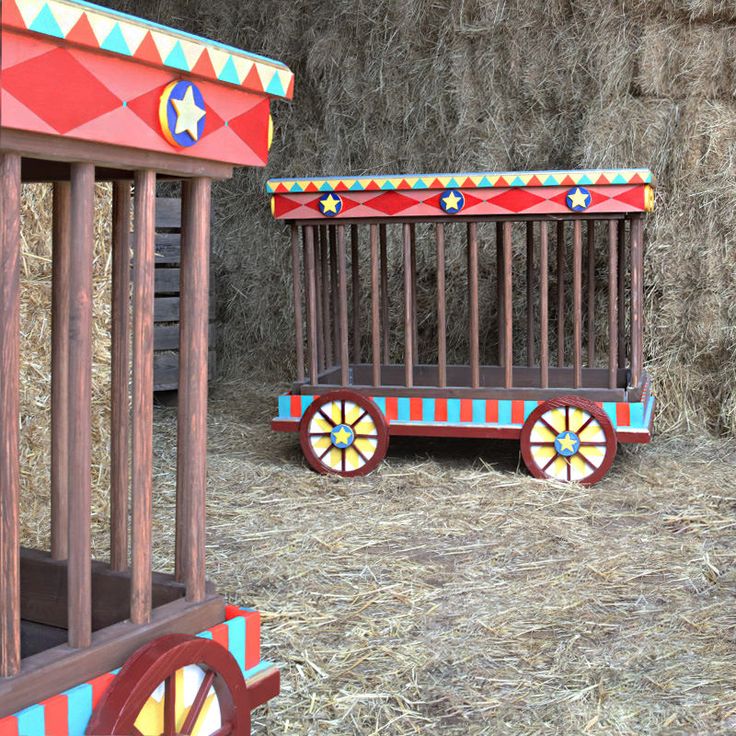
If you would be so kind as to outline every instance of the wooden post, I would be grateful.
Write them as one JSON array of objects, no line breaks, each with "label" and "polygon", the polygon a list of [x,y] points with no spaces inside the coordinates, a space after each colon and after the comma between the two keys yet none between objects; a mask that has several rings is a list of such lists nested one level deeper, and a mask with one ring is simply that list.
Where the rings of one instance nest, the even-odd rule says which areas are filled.
[{"label": "wooden post", "polygon": [[639,385],[641,374],[643,354],[643,222],[640,213],[632,216],[630,237],[631,243],[631,385],[635,387]]},{"label": "wooden post", "polygon": [[505,303],[503,291],[504,280],[503,257],[503,222],[496,222],[496,268],[497,302],[498,362],[499,366],[503,366],[505,351],[504,340],[505,336],[504,323],[504,305]]},{"label": "wooden post", "polygon": [[0,677],[11,677],[19,672],[21,658],[20,607],[19,516],[20,463],[19,458],[19,426],[20,404],[19,374],[20,366],[20,227],[21,163],[19,154],[0,153],[0,323],[2,327],[0,331],[0,576],[4,584],[0,588]]},{"label": "wooden post", "polygon": [[381,292],[380,296],[381,308],[382,335],[383,353],[383,362],[389,365],[390,357],[390,337],[389,314],[388,270],[387,235],[387,229],[385,224],[380,224],[379,229],[380,246]]},{"label": "wooden post", "polygon": [[381,353],[380,310],[379,268],[378,253],[378,228],[377,224],[370,224],[370,251],[371,273],[371,329],[372,351],[372,382],[374,386],[381,386]]},{"label": "wooden post", "polygon": [[52,257],[52,331],[51,386],[51,558],[59,561],[68,557],[68,460],[69,453],[68,434],[69,429],[68,406],[69,381],[68,376],[69,344],[68,320],[69,316],[69,291],[71,236],[70,201],[71,191],[69,182],[56,182],[53,189]]},{"label": "wooden post", "polygon": [[305,377],[304,350],[304,337],[302,303],[301,289],[300,285],[301,281],[299,251],[299,238],[298,225],[294,222],[291,227],[292,284],[294,310],[296,361],[297,378],[298,382],[303,382]]},{"label": "wooden post", "polygon": [[528,221],[526,227],[526,265],[527,299],[527,363],[530,368],[534,365],[534,225],[533,221]]},{"label": "wooden post", "polygon": [[322,257],[323,253],[322,244],[323,244],[322,233],[323,228],[315,225],[314,234],[315,281],[316,317],[317,339],[316,345],[318,360],[318,366],[320,371],[324,369],[326,365],[324,335],[324,323],[322,289],[323,288],[322,277]]},{"label": "wooden post", "polygon": [[414,360],[415,364],[419,362],[418,351],[419,353],[417,316],[417,303],[416,280],[417,273],[416,260],[416,225],[412,222],[410,226],[411,260],[411,288],[412,310],[412,327],[414,351]]},{"label": "wooden post", "polygon": [[626,302],[625,298],[626,282],[626,221],[622,220],[618,228],[618,289],[617,298],[618,306],[617,310],[618,314],[618,364],[621,369],[626,368],[626,332],[625,328],[626,318]]},{"label": "wooden post", "polygon": [[581,220],[577,219],[573,221],[573,388],[582,388],[582,224]]},{"label": "wooden post", "polygon": [[310,380],[311,385],[319,385],[318,335],[318,327],[317,314],[318,310],[317,299],[315,252],[315,226],[303,226],[305,251],[304,262],[307,311],[309,368]]},{"label": "wooden post", "polygon": [[548,330],[549,326],[548,297],[549,266],[548,261],[548,225],[547,221],[542,221],[540,236],[540,260],[539,267],[540,281],[539,285],[540,297],[540,387],[546,389],[549,385],[549,349]]},{"label": "wooden post", "polygon": [[557,359],[558,367],[564,367],[565,363],[565,255],[566,248],[565,241],[565,222],[560,220],[557,224],[557,241],[556,245],[557,257]]},{"label": "wooden post", "polygon": [[341,382],[343,386],[350,385],[349,375],[350,367],[349,363],[347,282],[346,246],[345,239],[345,226],[341,224],[337,226],[337,250],[338,286],[338,300],[339,324],[338,343],[340,347]]},{"label": "wooden post", "polygon": [[361,306],[360,271],[359,229],[357,224],[351,224],[351,261],[352,283],[352,314],[353,362],[358,365],[361,361]]},{"label": "wooden post", "polygon": [[330,287],[329,291],[331,304],[331,310],[332,332],[331,338],[334,352],[332,361],[337,362],[339,357],[340,349],[339,316],[338,293],[339,289],[338,278],[336,226],[332,225],[328,228],[329,236],[330,276]]},{"label": "wooden post", "polygon": [[503,259],[504,285],[503,289],[504,297],[504,347],[505,351],[504,362],[504,384],[506,388],[511,388],[513,384],[513,343],[512,338],[513,322],[512,299],[512,221],[504,221],[503,226]]},{"label": "wooden post", "polygon": [[405,368],[405,387],[413,387],[413,369],[414,361],[412,299],[411,244],[411,228],[408,223],[404,223],[403,228],[404,291],[404,322],[405,352],[404,356]]},{"label": "wooden post", "polygon": [[85,648],[91,644],[91,565],[90,542],[91,510],[91,379],[92,357],[91,331],[93,311],[92,295],[94,241],[94,195],[95,173],[93,164],[75,162],[71,167],[71,236],[70,273],[68,391],[69,410],[68,539],[68,644],[74,648]]},{"label": "wooden post", "polygon": [[[135,173],[135,236],[133,302],[132,439],[132,519],[130,620],[134,623],[149,623],[151,615],[152,557],[153,419],[153,309],[154,305],[156,173],[152,170],[142,170]],[[181,490],[177,481],[177,557],[188,548],[188,540],[181,537],[181,527],[187,523],[186,511],[179,508],[181,501]],[[180,378],[179,397],[186,382],[187,366],[184,359],[185,345],[180,338]],[[182,306],[180,320],[184,321],[184,285],[182,280]],[[182,212],[187,199],[183,194]],[[178,416],[190,416],[180,412]]]},{"label": "wooden post", "polygon": [[331,310],[330,306],[331,300],[329,266],[329,252],[328,231],[327,226],[320,226],[321,275],[322,317],[323,338],[324,350],[324,368],[331,368],[334,364],[334,359],[331,324]]},{"label": "wooden post", "polygon": [[130,331],[130,184],[126,181],[117,181],[113,183],[112,236],[112,259],[111,373],[111,451],[110,544],[110,565],[113,570],[122,571],[128,568],[129,461],[129,427],[130,417],[129,394],[130,359],[129,349]]},{"label": "wooden post", "polygon": [[587,226],[587,296],[588,300],[587,311],[588,330],[587,345],[587,359],[588,367],[594,367],[595,361],[595,266],[596,262],[595,245],[595,220],[590,220]]},{"label": "wooden post", "polygon": [[447,386],[446,355],[446,307],[445,284],[445,235],[443,223],[437,223],[436,228],[437,277],[437,321],[438,343],[438,386],[442,388]]},{"label": "wooden post", "polygon": [[477,222],[469,222],[467,228],[468,265],[469,307],[469,340],[471,387],[476,388],[480,387],[479,338],[479,309],[478,286],[478,253]]},{"label": "wooden post", "polygon": [[608,275],[609,279],[608,290],[608,320],[609,352],[608,371],[609,377],[608,384],[611,389],[617,388],[618,344],[618,323],[619,319],[618,306],[618,225],[616,220],[609,220],[609,229]]}]

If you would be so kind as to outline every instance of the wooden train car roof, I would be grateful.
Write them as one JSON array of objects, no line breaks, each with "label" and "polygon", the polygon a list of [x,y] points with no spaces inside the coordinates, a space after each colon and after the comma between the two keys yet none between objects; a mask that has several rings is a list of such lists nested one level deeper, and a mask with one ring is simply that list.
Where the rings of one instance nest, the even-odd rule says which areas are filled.
[{"label": "wooden train car roof", "polygon": [[380,175],[357,177],[286,178],[268,180],[265,190],[272,195],[272,212],[277,219],[300,220],[328,217],[360,219],[365,218],[408,218],[417,217],[558,215],[581,213],[622,213],[650,211],[653,207],[653,173],[646,168],[548,171]]},{"label": "wooden train car roof", "polygon": [[283,63],[80,0],[2,0],[2,116],[3,148],[16,148],[11,130],[126,147],[234,165],[265,165],[272,135],[269,100],[293,96],[294,75]]}]

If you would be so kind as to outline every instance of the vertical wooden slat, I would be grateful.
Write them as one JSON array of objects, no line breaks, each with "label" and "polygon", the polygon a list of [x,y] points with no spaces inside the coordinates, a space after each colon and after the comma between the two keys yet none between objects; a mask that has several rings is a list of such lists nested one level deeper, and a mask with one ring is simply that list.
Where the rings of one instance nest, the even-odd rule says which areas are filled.
[{"label": "vertical wooden slat", "polygon": [[438,386],[443,387],[447,386],[446,354],[446,307],[445,284],[445,239],[444,224],[438,223],[436,227],[437,282],[437,324],[438,346]]},{"label": "vertical wooden slat", "polygon": [[405,387],[413,387],[413,382],[414,349],[413,342],[412,291],[411,252],[411,226],[406,222],[403,227],[404,295],[404,327],[405,349],[404,359],[405,365]]},{"label": "vertical wooden slat", "polygon": [[359,229],[357,224],[351,224],[351,262],[352,284],[352,327],[353,349],[353,362],[358,365],[361,361],[361,306],[360,271]]},{"label": "vertical wooden slat", "polygon": [[[152,554],[153,419],[153,322],[155,259],[155,215],[156,173],[151,170],[142,170],[135,173],[135,235],[133,301],[132,454],[131,585],[130,618],[133,623],[148,623],[151,616]],[[186,348],[180,336],[180,379],[179,396],[181,402],[182,388],[186,385],[188,368],[185,356]],[[177,530],[188,523],[186,503],[183,508],[177,508],[179,524]],[[188,554],[190,539],[178,539],[177,552]],[[177,488],[177,506],[182,503],[182,494],[186,489],[181,487],[178,471]],[[182,282],[181,324],[185,320],[183,295],[185,290]],[[182,213],[187,204],[187,196],[182,192]],[[189,413],[183,413],[180,406],[179,416],[189,418]],[[182,233],[182,252],[185,246],[185,238]]]},{"label": "vertical wooden slat", "polygon": [[582,388],[582,222],[577,218],[573,224],[573,388]]},{"label": "vertical wooden slat", "polygon": [[329,265],[329,253],[328,230],[327,226],[320,226],[321,275],[322,317],[323,338],[324,350],[324,367],[332,367],[334,364],[334,358],[331,323],[331,299]]},{"label": "vertical wooden slat", "polygon": [[333,358],[335,363],[339,360],[340,349],[339,316],[338,291],[339,291],[338,276],[337,251],[337,240],[336,225],[331,225],[328,230],[329,234],[330,285],[329,291],[330,295],[331,310],[332,332]]},{"label": "vertical wooden slat", "polygon": [[595,263],[596,259],[595,254],[595,220],[590,220],[587,225],[587,323],[588,327],[587,346],[587,363],[589,367],[594,367],[595,361]]},{"label": "vertical wooden slat", "polygon": [[304,253],[307,314],[308,336],[307,342],[309,361],[309,377],[312,385],[317,385],[319,381],[318,336],[317,311],[318,312],[317,298],[315,253],[315,226],[303,226],[305,255]]},{"label": "vertical wooden slat", "polygon": [[4,152],[0,157],[0,326],[0,443],[0,574],[3,584],[0,588],[0,677],[11,677],[19,671],[21,654],[20,610],[19,515],[20,466],[19,462],[20,364],[20,216],[21,174],[20,156]]},{"label": "vertical wooden slat", "polygon": [[549,327],[548,292],[549,286],[548,239],[548,225],[547,221],[542,221],[540,235],[539,285],[540,299],[540,388],[547,388],[549,384],[549,340],[548,335]]},{"label": "vertical wooden slat", "polygon": [[52,337],[51,402],[51,559],[66,559],[68,554],[68,433],[69,429],[68,408],[68,370],[69,348],[68,322],[69,312],[69,274],[71,242],[70,187],[69,182],[56,182],[53,189],[52,258]]},{"label": "vertical wooden slat", "polygon": [[182,188],[187,194],[182,200],[180,347],[180,375],[178,417],[177,476],[186,515],[186,546],[184,550],[184,577],[187,601],[202,601],[205,596],[205,556],[207,461],[208,344],[209,258],[211,189],[211,179],[198,177],[183,183]]},{"label": "vertical wooden slat", "polygon": [[504,347],[505,351],[504,362],[504,384],[506,388],[511,388],[513,384],[513,322],[512,299],[512,222],[506,220],[503,224],[503,273],[504,313],[505,317],[504,324]]},{"label": "vertical wooden slat", "polygon": [[637,214],[632,217],[630,233],[631,249],[631,322],[630,326],[631,334],[631,386],[638,386],[641,375],[643,352],[643,223],[641,215]]},{"label": "vertical wooden slat", "polygon": [[115,181],[113,185],[112,232],[112,260],[111,371],[111,479],[110,502],[110,565],[113,570],[120,571],[128,568],[129,459],[129,423],[130,419],[129,390],[130,357],[129,352],[130,326],[130,184],[126,181]]},{"label": "vertical wooden slat", "polygon": [[477,222],[469,222],[467,228],[468,268],[469,308],[469,340],[471,387],[476,388],[480,385],[479,336],[479,308],[478,285],[478,253]]},{"label": "vertical wooden slat", "polygon": [[291,226],[292,284],[296,346],[296,360],[297,380],[303,383],[305,375],[304,352],[304,336],[301,289],[301,280],[299,250],[299,238],[298,225],[294,222]]},{"label": "vertical wooden slat", "polygon": [[388,365],[390,358],[390,337],[389,314],[388,271],[387,231],[387,227],[384,223],[379,226],[380,250],[381,288],[380,300],[381,304],[381,314],[383,357],[383,362]]},{"label": "vertical wooden slat", "polygon": [[415,363],[419,362],[418,350],[419,352],[417,317],[417,300],[416,281],[417,277],[416,254],[416,225],[412,222],[410,226],[411,260],[411,288],[412,310],[412,327],[414,351],[414,359]]},{"label": "vertical wooden slat", "polygon": [[618,340],[618,325],[619,317],[618,308],[619,304],[618,299],[618,224],[614,219],[609,222],[608,283],[608,324],[609,346],[608,377],[609,388],[617,388]]},{"label": "vertical wooden slat", "polygon": [[534,365],[534,279],[535,275],[534,262],[534,225],[533,221],[528,221],[526,227],[526,274],[527,296],[527,363],[530,367]]},{"label": "vertical wooden slat", "polygon": [[94,240],[94,165],[76,163],[71,165],[71,235],[69,327],[69,438],[69,470],[68,479],[69,499],[68,612],[68,642],[71,647],[83,648],[91,645],[91,566],[90,543],[91,507],[91,379],[92,357],[91,331],[93,314],[92,291]]},{"label": "vertical wooden slat", "polygon": [[617,310],[618,314],[618,364],[621,369],[626,368],[626,302],[625,298],[626,284],[626,221],[622,220],[619,224],[618,229],[618,262],[617,266],[618,272],[618,289],[617,298],[618,306]]},{"label": "vertical wooden slat", "polygon": [[497,305],[498,357],[498,362],[499,366],[503,365],[505,351],[504,340],[505,336],[504,325],[504,305],[505,303],[503,291],[504,280],[503,259],[503,222],[496,222],[496,265]]},{"label": "vertical wooden slat", "polygon": [[557,224],[556,242],[557,260],[557,362],[559,368],[565,365],[565,259],[566,252],[565,235],[565,222],[560,220]]},{"label": "vertical wooden slat", "polygon": [[380,321],[380,296],[379,273],[378,244],[378,227],[374,224],[370,224],[370,252],[371,274],[371,331],[372,353],[372,384],[378,387],[381,383],[381,344]]},{"label": "vertical wooden slat", "polygon": [[349,359],[348,311],[347,292],[347,273],[345,231],[345,225],[337,225],[337,257],[338,279],[338,317],[339,325],[338,342],[340,350],[341,380],[342,386],[350,384],[349,377],[350,366]]},{"label": "vertical wooden slat", "polygon": [[314,234],[315,279],[315,294],[317,310],[316,309],[317,347],[318,364],[319,370],[324,370],[326,361],[325,356],[323,303],[322,292],[323,287],[322,278],[322,265],[323,247],[322,228],[315,225]]}]

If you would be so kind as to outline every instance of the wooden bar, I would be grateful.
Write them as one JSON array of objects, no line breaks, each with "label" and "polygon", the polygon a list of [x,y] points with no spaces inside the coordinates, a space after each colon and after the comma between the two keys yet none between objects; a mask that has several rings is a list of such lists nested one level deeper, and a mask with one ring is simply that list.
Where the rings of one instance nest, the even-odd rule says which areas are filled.
[{"label": "wooden bar", "polygon": [[339,317],[338,292],[339,291],[338,278],[337,251],[336,228],[335,224],[328,227],[329,239],[330,282],[329,292],[331,305],[331,314],[332,330],[331,339],[334,351],[333,356],[333,361],[338,362],[340,350]]},{"label": "wooden bar", "polygon": [[438,386],[444,388],[447,384],[446,325],[445,266],[445,237],[444,226],[441,222],[436,225],[437,282],[437,324],[438,346]]},{"label": "wooden bar", "polygon": [[587,224],[587,321],[588,325],[587,348],[587,363],[588,367],[593,367],[595,362],[595,267],[596,263],[595,244],[595,221],[590,220]]},{"label": "wooden bar", "polygon": [[405,372],[405,387],[413,387],[413,371],[414,361],[412,301],[411,254],[411,229],[409,223],[404,223],[403,228],[404,293],[404,326],[405,348],[404,360]]},{"label": "wooden bar", "polygon": [[565,365],[565,259],[566,252],[565,237],[565,222],[560,220],[557,224],[557,240],[556,244],[557,258],[557,362],[559,368]]},{"label": "wooden bar", "polygon": [[504,305],[505,303],[503,291],[504,280],[503,257],[503,222],[496,222],[496,252],[497,316],[498,348],[498,364],[502,367],[505,353],[504,339],[505,335],[504,324]]},{"label": "wooden bar", "polygon": [[352,283],[352,327],[353,349],[353,362],[357,363],[361,362],[361,305],[360,272],[359,230],[357,224],[350,225],[351,231],[351,261]]},{"label": "wooden bar", "polygon": [[350,369],[349,362],[348,310],[347,291],[347,274],[345,229],[343,225],[336,225],[338,282],[338,319],[339,323],[338,344],[340,348],[341,383],[344,387],[350,384],[349,373]]},{"label": "wooden bar", "polygon": [[300,285],[301,281],[299,251],[299,238],[298,225],[293,223],[291,227],[292,284],[292,288],[294,309],[296,360],[297,381],[304,381],[305,372],[304,353],[304,335],[301,288]]},{"label": "wooden bar", "polygon": [[68,608],[68,644],[73,648],[87,648],[91,642],[91,565],[90,542],[91,512],[91,388],[92,346],[91,335],[93,311],[92,290],[94,244],[94,192],[95,174],[93,165],[76,163],[71,166],[71,235],[69,325],[69,389],[68,393],[69,411],[68,537],[69,541]]},{"label": "wooden bar", "polygon": [[304,265],[305,277],[307,313],[308,338],[307,343],[309,358],[309,379],[312,385],[316,386],[319,382],[318,333],[317,314],[318,310],[317,301],[315,251],[315,226],[303,226],[305,252]]},{"label": "wooden bar", "polygon": [[389,305],[388,274],[387,228],[385,224],[379,224],[380,253],[381,285],[381,293],[380,297],[381,305],[381,313],[383,356],[384,363],[389,363],[390,344]]},{"label": "wooden bar", "polygon": [[618,361],[618,339],[619,335],[618,330],[619,318],[618,305],[618,277],[619,273],[618,252],[618,223],[614,220],[609,222],[608,283],[608,319],[609,353],[608,369],[609,375],[609,388],[616,388]]},{"label": "wooden bar", "polygon": [[20,671],[21,649],[20,616],[19,510],[20,488],[19,431],[20,403],[20,227],[21,161],[19,155],[11,153],[0,153],[0,323],[2,327],[0,331],[0,575],[4,584],[0,588],[0,679],[16,675]]},{"label": "wooden bar", "polygon": [[527,363],[530,367],[534,365],[534,223],[529,221],[526,227],[526,275],[527,297]]},{"label": "wooden bar", "polygon": [[183,183],[182,188],[187,194],[182,201],[181,311],[180,328],[180,361],[181,366],[178,409],[177,482],[180,486],[184,510],[187,516],[183,567],[187,601],[201,602],[206,598],[205,575],[205,507],[207,476],[208,326],[211,179],[195,178]]},{"label": "wooden bar", "polygon": [[69,334],[68,330],[71,235],[70,200],[71,191],[69,182],[57,182],[53,188],[52,258],[52,330],[51,389],[51,552],[53,559],[66,559],[68,555],[68,433],[69,429],[68,406],[68,388]]},{"label": "wooden bar", "polygon": [[[153,170],[140,170],[135,176],[135,235],[133,301],[132,433],[131,533],[131,602],[130,620],[138,625],[151,621],[153,445],[153,319],[155,264],[155,218],[156,174]],[[178,508],[181,502],[181,489],[177,481],[177,532],[187,523],[187,510]],[[180,338],[180,392],[186,381],[187,367],[184,357],[185,345]],[[188,539],[177,536],[177,555],[188,548]],[[182,300],[180,320],[184,319],[184,305]],[[183,191],[182,200],[186,205],[186,196]],[[182,282],[182,297],[185,288]]]},{"label": "wooden bar", "polygon": [[372,352],[372,382],[374,386],[381,386],[381,343],[380,320],[380,298],[378,244],[378,225],[370,224],[370,251],[371,273],[371,330]]},{"label": "wooden bar", "polygon": [[130,362],[130,203],[131,195],[129,182],[115,181],[113,185],[112,232],[111,374],[111,448],[110,529],[110,565],[113,570],[122,571],[128,568],[129,461],[129,429],[130,415],[129,392]]},{"label": "wooden bar", "polygon": [[412,327],[414,351],[414,359],[415,363],[419,361],[418,351],[419,352],[418,334],[417,317],[417,303],[416,280],[417,276],[416,255],[416,223],[410,224],[411,262],[411,287],[412,309]]},{"label": "wooden bar", "polygon": [[513,383],[513,322],[512,299],[512,225],[511,221],[504,221],[503,226],[503,265],[504,277],[503,281],[504,305],[504,313],[505,317],[504,324],[504,384],[505,388],[511,388]]},{"label": "wooden bar", "polygon": [[326,225],[320,228],[321,285],[322,307],[322,321],[324,352],[324,362],[326,366],[330,366],[334,365],[334,358],[331,323],[331,299],[330,284],[329,261],[329,250],[328,229]]},{"label": "wooden bar", "polygon": [[477,223],[469,222],[467,228],[468,267],[469,307],[469,344],[471,379],[471,386],[475,388],[480,385],[479,334],[479,308],[478,285],[478,252]]},{"label": "wooden bar", "polygon": [[619,224],[618,231],[618,289],[617,298],[618,306],[617,310],[618,314],[618,362],[619,368],[626,368],[626,247],[626,225],[624,220]]},{"label": "wooden bar", "polygon": [[316,226],[314,232],[315,236],[314,241],[315,273],[315,295],[317,308],[316,313],[317,341],[317,352],[319,369],[323,370],[326,364],[325,351],[323,302],[322,293],[323,286],[322,277],[322,257],[323,253],[322,244],[322,227]]},{"label": "wooden bar", "polygon": [[632,216],[630,232],[631,254],[631,274],[630,278],[631,290],[631,322],[630,326],[631,334],[631,386],[638,385],[641,375],[643,352],[643,223],[641,215]]},{"label": "wooden bar", "polygon": [[549,284],[548,241],[548,222],[542,222],[540,236],[539,286],[540,300],[540,387],[546,389],[549,385],[549,340],[548,336],[549,328],[548,294]]},{"label": "wooden bar", "polygon": [[573,223],[573,366],[574,372],[573,387],[577,389],[582,387],[582,222],[576,219]]}]

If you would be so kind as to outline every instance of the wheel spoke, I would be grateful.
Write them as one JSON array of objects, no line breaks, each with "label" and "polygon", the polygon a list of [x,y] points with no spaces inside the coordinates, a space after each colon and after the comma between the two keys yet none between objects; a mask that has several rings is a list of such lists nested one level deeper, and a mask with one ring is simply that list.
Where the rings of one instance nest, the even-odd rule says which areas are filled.
[{"label": "wheel spoke", "polygon": [[346,404],[345,400],[341,400],[341,423],[345,424],[345,404]]},{"label": "wheel spoke", "polygon": [[585,442],[581,442],[578,444],[582,447],[603,447],[605,450],[605,445],[598,441],[589,441]]},{"label": "wheel spoke", "polygon": [[364,462],[364,463],[368,463],[368,459],[358,447],[354,444],[352,445],[357,453]]},{"label": "wheel spoke", "polygon": [[328,432],[310,432],[309,435],[311,437],[323,437],[328,436],[332,433]]},{"label": "wheel spoke", "polygon": [[594,471],[598,469],[597,468],[582,452],[578,451],[577,455]]},{"label": "wheel spoke", "polygon": [[334,447],[330,444],[319,457],[319,460],[323,460],[323,459],[333,448]]},{"label": "wheel spoke", "polygon": [[350,424],[351,428],[353,428],[358,425],[367,414],[367,410],[364,410],[362,414],[353,422]]},{"label": "wheel spoke", "polygon": [[[569,418],[569,407],[567,404],[565,407],[565,431],[569,431],[570,428],[569,423],[570,425]],[[568,479],[569,481],[569,476]]]},{"label": "wheel spoke", "polygon": [[566,470],[567,477],[567,481],[571,481],[571,464],[569,458],[564,458],[566,462],[567,467]]},{"label": "wheel spoke", "polygon": [[346,448],[341,451],[341,467],[343,474],[346,470],[346,462],[347,448]]},{"label": "wheel spoke", "polygon": [[318,411],[318,412],[332,427],[336,426],[335,422],[324,412],[322,408],[321,407]]},{"label": "wheel spoke", "polygon": [[193,701],[189,712],[180,732],[182,736],[190,736],[203,709],[206,699],[215,677],[214,671],[208,671],[204,678],[196,695]]},{"label": "wheel spoke", "polygon": [[576,432],[578,436],[587,428],[594,419],[594,418],[591,414],[586,421],[583,424]]},{"label": "wheel spoke", "polygon": [[233,732],[233,728],[232,724],[228,722],[219,729],[210,735],[212,736],[228,736]]},{"label": "wheel spoke", "polygon": [[542,472],[546,472],[549,467],[558,459],[559,455],[557,454],[556,454],[552,456],[552,457],[542,469]]},{"label": "wheel spoke", "polygon": [[362,434],[355,433],[355,437],[358,438],[377,439],[379,435],[375,434]]},{"label": "wheel spoke", "polygon": [[549,422],[542,417],[541,416],[539,421],[554,435],[557,436],[560,432],[552,426]]},{"label": "wheel spoke", "polygon": [[164,736],[175,736],[176,732],[176,672],[174,672],[165,680],[164,709]]},{"label": "wheel spoke", "polygon": [[556,446],[554,441],[548,442],[536,441],[534,442],[530,442],[530,445],[535,446],[541,446],[552,447]]}]

